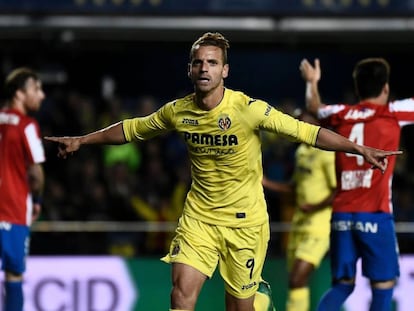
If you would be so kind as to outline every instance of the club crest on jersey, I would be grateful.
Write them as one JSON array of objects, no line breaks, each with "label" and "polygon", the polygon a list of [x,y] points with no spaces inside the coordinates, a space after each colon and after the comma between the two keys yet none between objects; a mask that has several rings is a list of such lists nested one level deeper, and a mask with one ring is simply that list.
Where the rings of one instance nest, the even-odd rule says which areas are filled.
[{"label": "club crest on jersey", "polygon": [[219,116],[218,121],[218,127],[222,130],[224,131],[230,128],[231,124],[231,121],[229,116],[225,114],[223,114]]}]

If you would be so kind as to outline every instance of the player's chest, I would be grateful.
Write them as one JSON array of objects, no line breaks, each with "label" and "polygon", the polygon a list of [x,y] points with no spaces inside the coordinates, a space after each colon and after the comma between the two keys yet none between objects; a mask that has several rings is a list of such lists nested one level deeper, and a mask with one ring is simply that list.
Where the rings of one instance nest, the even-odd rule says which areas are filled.
[{"label": "player's chest", "polygon": [[222,111],[215,113],[196,113],[192,112],[182,113],[177,119],[176,127],[177,131],[182,137],[187,145],[194,146],[237,146],[245,140],[245,130],[241,121],[232,111]]}]

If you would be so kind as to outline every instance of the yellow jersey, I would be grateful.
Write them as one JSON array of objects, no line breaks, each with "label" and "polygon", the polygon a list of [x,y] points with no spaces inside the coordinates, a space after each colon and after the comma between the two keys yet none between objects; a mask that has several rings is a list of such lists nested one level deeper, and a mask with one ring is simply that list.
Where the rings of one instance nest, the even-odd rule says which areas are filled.
[{"label": "yellow jersey", "polygon": [[[335,153],[330,151],[326,151],[303,144],[301,144],[296,151],[295,156],[296,163],[293,178],[296,188],[296,202],[297,206],[301,206],[305,204],[317,204],[327,198],[336,187],[335,162]],[[329,225],[331,214],[331,206],[325,206],[327,207],[311,213],[304,213],[297,207],[292,222],[293,227],[292,230],[296,231],[319,232],[323,234],[329,234]]]},{"label": "yellow jersey", "polygon": [[231,227],[248,227],[262,224],[268,220],[267,208],[262,185],[262,161],[260,135],[260,129],[280,134],[294,140],[314,145],[318,136],[319,127],[299,121],[292,117],[277,110],[264,101],[254,99],[241,92],[225,89],[223,99],[216,107],[208,111],[200,109],[194,101],[194,94],[169,102],[149,116],[124,120],[123,125],[124,134],[127,141],[148,139],[165,132],[175,130],[180,134],[187,147],[191,164],[192,183],[184,205],[183,213],[206,223]]}]

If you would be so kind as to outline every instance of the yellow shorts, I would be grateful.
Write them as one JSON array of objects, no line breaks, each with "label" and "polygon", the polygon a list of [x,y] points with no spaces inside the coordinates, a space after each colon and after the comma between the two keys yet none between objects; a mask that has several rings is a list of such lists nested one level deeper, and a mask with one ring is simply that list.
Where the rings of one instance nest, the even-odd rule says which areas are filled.
[{"label": "yellow shorts", "polygon": [[329,248],[329,234],[324,235],[320,234],[314,234],[307,232],[298,232],[293,231],[289,234],[287,250],[287,255],[288,271],[292,266],[295,258],[301,259],[310,263],[317,267],[319,266],[322,260],[327,252]]},{"label": "yellow shorts", "polygon": [[267,250],[270,234],[268,221],[263,225],[245,228],[233,228],[216,225],[211,225],[200,221],[183,214],[179,221],[175,236],[172,240],[169,253],[161,259],[168,263],[182,263],[195,268],[210,278],[213,274],[218,264],[220,273],[225,283],[225,287],[226,291],[235,297],[243,299],[254,295],[258,287],[261,276]]}]

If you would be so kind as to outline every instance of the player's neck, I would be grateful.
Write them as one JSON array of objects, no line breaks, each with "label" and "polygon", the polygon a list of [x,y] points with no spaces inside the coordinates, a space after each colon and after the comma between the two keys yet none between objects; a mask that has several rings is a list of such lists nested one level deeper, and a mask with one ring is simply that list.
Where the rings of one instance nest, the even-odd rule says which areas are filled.
[{"label": "player's neck", "polygon": [[361,102],[366,102],[377,105],[386,105],[388,102],[388,98],[380,96],[379,97],[375,97],[363,99],[361,99]]},{"label": "player's neck", "polygon": [[379,105],[386,105],[389,101],[389,88],[388,84],[389,83],[385,84],[381,92],[378,96],[367,98],[361,99],[361,102],[368,102],[372,104]]},{"label": "player's neck", "polygon": [[12,109],[16,110],[25,115],[27,114],[27,110],[24,105],[23,102],[18,101],[14,100],[8,103],[8,107],[10,107]]},{"label": "player's neck", "polygon": [[222,100],[224,96],[225,87],[221,86],[211,91],[206,93],[196,92],[195,94],[195,98],[194,98],[196,103],[201,109],[206,110],[211,110],[218,106]]}]

